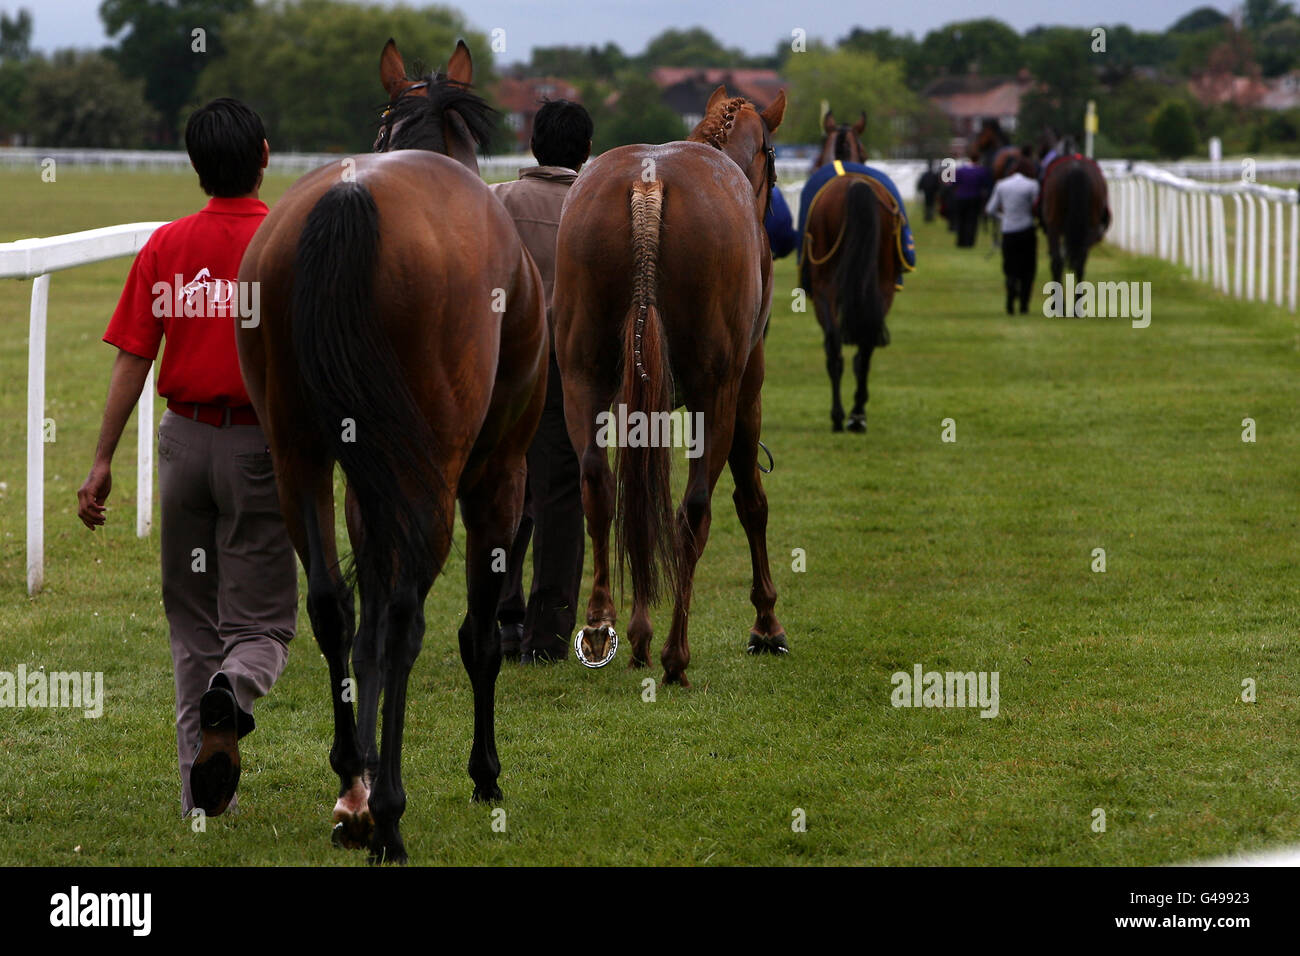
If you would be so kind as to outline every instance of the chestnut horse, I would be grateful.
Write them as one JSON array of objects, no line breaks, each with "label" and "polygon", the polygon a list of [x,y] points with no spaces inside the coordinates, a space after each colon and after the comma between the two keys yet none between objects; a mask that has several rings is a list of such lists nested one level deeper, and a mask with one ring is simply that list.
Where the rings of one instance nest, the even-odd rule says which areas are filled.
[{"label": "chestnut horse", "polygon": [[[604,657],[612,639],[615,614],[609,580],[609,530],[617,509],[616,545],[620,568],[630,567],[633,591],[630,667],[648,666],[652,630],[647,609],[665,593],[674,599],[671,627],[661,654],[665,682],[689,686],[687,625],[694,571],[709,536],[712,493],[724,465],[729,463],[735,483],[734,504],[749,541],[757,619],[750,633],[749,652],[788,652],[784,630],[778,621],[766,547],[767,504],[758,469],[765,329],[772,298],[772,259],[763,221],[776,173],[769,133],[779,126],[785,109],[784,91],[761,113],[742,97],[729,98],[719,86],[688,141],[618,147],[593,160],[569,191],[559,231],[552,316],[569,433],[581,460],[583,503],[593,547],[594,583],[580,640],[591,656]],[[616,479],[611,472],[599,417],[617,398],[626,411],[665,421],[670,410],[684,401],[690,420],[704,423],[674,527],[670,496],[671,456],[663,431],[651,425],[649,439],[619,442]]]},{"label": "chestnut horse", "polygon": [[[818,194],[805,220],[801,265],[801,285],[811,299],[821,329],[832,394],[832,430],[838,432],[845,430],[840,385],[843,372],[842,345],[857,345],[853,366],[856,383],[848,430],[866,432],[867,379],[873,350],[889,343],[885,317],[891,307],[901,267],[897,261],[894,233],[896,219],[889,193],[864,176],[852,174],[834,177]],[[820,156],[865,164],[865,152],[855,132],[865,125],[865,118],[855,127],[836,125],[830,112],[823,123],[826,137]]]},{"label": "chestnut horse", "polygon": [[[505,573],[495,554],[508,554],[522,510],[526,451],[541,415],[546,375],[546,331],[542,282],[509,217],[478,176],[475,150],[490,130],[490,109],[468,89],[473,74],[469,50],[460,42],[444,74],[411,81],[391,39],[381,55],[381,80],[391,100],[375,148],[383,154],[349,157],[305,175],[277,203],[249,244],[238,278],[261,285],[260,324],[236,330],[242,373],[271,448],[284,518],[308,579],[307,606],[317,641],[328,663],[335,726],[330,762],[341,782],[334,813],[336,841],[352,847],[369,843],[371,862],[403,862],[407,857],[398,827],[406,802],[401,776],[401,748],[408,676],[423,641],[423,601],[449,553],[457,497],[466,529],[468,610],[459,632],[460,655],[473,685],[474,733],[469,765],[476,800],[500,799],[494,731],[494,687],[501,659],[494,617]],[[354,561],[350,574],[341,573],[336,550],[333,469],[337,461],[347,478],[346,514]],[[362,603],[353,652],[353,577]],[[383,690],[383,748],[375,748],[376,719]],[[355,696],[348,673],[349,655],[358,675]]]},{"label": "chestnut horse", "polygon": [[1060,283],[1067,266],[1074,273],[1076,283],[1082,282],[1088,252],[1091,246],[1100,241],[1110,222],[1107,187],[1101,168],[1091,159],[1075,154],[1063,156],[1052,163],[1045,172],[1040,203],[1042,224],[1047,235],[1053,281]]}]

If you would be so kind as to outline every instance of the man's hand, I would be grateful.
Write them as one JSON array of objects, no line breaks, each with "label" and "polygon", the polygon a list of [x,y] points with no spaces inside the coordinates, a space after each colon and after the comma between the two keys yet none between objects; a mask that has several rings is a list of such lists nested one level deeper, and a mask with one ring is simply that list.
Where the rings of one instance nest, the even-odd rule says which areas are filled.
[{"label": "man's hand", "polygon": [[87,478],[78,491],[78,516],[87,527],[92,530],[105,523],[105,503],[110,493],[112,484],[111,473],[111,465],[107,462],[97,462],[92,468]]},{"label": "man's hand", "polygon": [[143,385],[153,361],[119,349],[112,371],[108,396],[93,466],[86,480],[78,491],[78,517],[91,530],[105,523],[105,503],[111,490],[111,460],[127,420],[142,392]]}]

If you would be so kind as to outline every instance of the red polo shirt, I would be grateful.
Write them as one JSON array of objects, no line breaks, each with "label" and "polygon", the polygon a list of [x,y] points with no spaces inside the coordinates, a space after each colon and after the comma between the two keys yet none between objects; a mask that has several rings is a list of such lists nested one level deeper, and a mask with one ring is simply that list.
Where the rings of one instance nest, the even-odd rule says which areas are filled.
[{"label": "red polo shirt", "polygon": [[235,323],[253,301],[250,291],[243,292],[243,310],[236,276],[247,245],[269,209],[260,199],[213,197],[202,211],[162,226],[152,234],[135,259],[118,304],[102,340],[139,357],[154,359],[164,336],[167,342],[158,373],[158,392],[173,401],[239,407],[250,403],[241,377],[235,343]]}]

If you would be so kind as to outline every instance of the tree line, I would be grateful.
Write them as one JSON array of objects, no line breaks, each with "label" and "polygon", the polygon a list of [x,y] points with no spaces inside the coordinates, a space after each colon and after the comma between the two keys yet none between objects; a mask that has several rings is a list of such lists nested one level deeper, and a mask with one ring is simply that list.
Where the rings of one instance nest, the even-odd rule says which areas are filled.
[{"label": "tree line", "polygon": [[[792,108],[778,138],[789,143],[816,141],[822,101],[844,117],[868,113],[867,141],[872,151],[942,155],[948,142],[948,121],[922,94],[939,77],[972,74],[1031,77],[1016,127],[1030,140],[1046,125],[1081,136],[1084,104],[1096,99],[1101,115],[1098,154],[1140,156],[1191,154],[1209,135],[1220,135],[1228,152],[1296,151],[1300,110],[1271,111],[1229,104],[1203,105],[1190,93],[1188,79],[1208,72],[1263,81],[1300,69],[1300,16],[1282,0],[1247,0],[1236,19],[1207,6],[1194,9],[1163,31],[1138,31],[1122,24],[1094,28],[1036,27],[1022,34],[993,17],[950,23],[920,36],[859,27],[832,42],[794,35],[777,37],[769,54],[750,55],[701,28],[664,30],[635,55],[614,44],[539,47],[510,73],[525,77],[558,76],[576,85],[596,121],[597,151],[625,142],[660,142],[682,136],[682,121],[663,101],[649,71],[658,66],[769,68],[785,79]],[[438,6],[385,8],[336,0],[103,0],[99,13],[113,44],[97,51],[60,50],[44,56],[31,50],[32,14],[0,14],[0,139],[49,146],[176,147],[188,110],[217,95],[239,96],[261,113],[277,150],[358,152],[369,147],[384,98],[376,79],[377,50],[393,35],[409,56],[442,57],[463,37],[474,55],[477,84],[490,100],[499,56],[522,39],[478,28],[453,9]],[[504,125],[496,147],[510,149]]]}]

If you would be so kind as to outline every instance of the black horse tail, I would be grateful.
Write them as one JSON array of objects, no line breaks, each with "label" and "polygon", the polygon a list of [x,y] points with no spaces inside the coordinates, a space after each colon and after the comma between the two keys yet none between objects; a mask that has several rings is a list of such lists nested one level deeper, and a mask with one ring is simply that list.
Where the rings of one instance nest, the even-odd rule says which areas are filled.
[{"label": "black horse tail", "polygon": [[1086,168],[1080,163],[1074,163],[1065,173],[1062,185],[1065,192],[1065,215],[1063,232],[1068,262],[1076,272],[1081,268],[1088,251],[1089,216],[1092,204],[1092,184]]},{"label": "black horse tail", "polygon": [[885,327],[885,314],[879,281],[880,231],[880,215],[877,197],[872,187],[858,180],[849,186],[844,209],[845,225],[835,278],[843,340],[845,344],[871,347],[887,344],[888,337]]},{"label": "black horse tail", "polygon": [[[631,236],[633,255],[633,296],[624,331],[622,399],[629,415],[640,411],[648,418],[647,434],[656,433],[655,419],[672,411],[673,393],[666,337],[657,304],[658,252],[662,210],[663,186],[660,181],[634,183],[630,197]],[[619,555],[620,577],[625,563],[630,567],[634,588],[648,603],[655,603],[666,586],[676,596],[680,580],[671,494],[671,449],[652,441],[638,447],[619,447],[617,457],[616,547]]]},{"label": "black horse tail", "polygon": [[403,584],[428,588],[436,571],[430,546],[437,495],[431,431],[406,382],[395,351],[378,320],[372,291],[379,244],[379,213],[370,191],[360,182],[340,182],[322,195],[308,215],[297,245],[292,307],[292,344],[303,396],[313,415],[312,427],[340,464],[358,503],[363,527],[347,577],[357,579],[364,593],[387,595]]}]

